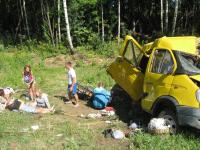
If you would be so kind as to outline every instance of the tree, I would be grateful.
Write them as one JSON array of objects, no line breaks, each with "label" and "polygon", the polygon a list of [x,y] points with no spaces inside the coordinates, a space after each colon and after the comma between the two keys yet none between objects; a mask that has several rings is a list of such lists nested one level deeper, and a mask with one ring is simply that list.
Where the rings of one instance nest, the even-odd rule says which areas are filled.
[{"label": "tree", "polygon": [[104,10],[102,0],[101,2],[101,14],[102,28],[102,41],[103,43],[105,39],[105,35],[104,22]]},{"label": "tree", "polygon": [[160,10],[161,16],[160,14],[161,18],[161,31],[163,34],[163,0],[160,0],[161,8],[161,12]]},{"label": "tree", "polygon": [[61,34],[60,21],[60,13],[61,15],[60,6],[61,5],[60,0],[58,0],[57,4],[58,6],[58,21],[57,19],[58,25],[58,38],[59,44],[61,41]]},{"label": "tree", "polygon": [[174,36],[175,32],[176,25],[178,13],[178,8],[179,0],[175,0],[175,8],[173,21],[172,32],[172,36]]},{"label": "tree", "polygon": [[120,27],[121,23],[121,5],[120,0],[118,0],[118,46],[120,43],[120,39],[121,29],[121,25]]},{"label": "tree", "polygon": [[166,0],[166,4],[165,15],[165,31],[167,34],[168,30],[168,18],[169,8],[169,4],[168,0]]},{"label": "tree", "polygon": [[66,0],[63,0],[64,13],[65,17],[65,21],[67,33],[67,38],[69,45],[70,49],[70,53],[73,55],[75,52],[72,41],[70,30],[69,20],[68,15],[67,4]]}]

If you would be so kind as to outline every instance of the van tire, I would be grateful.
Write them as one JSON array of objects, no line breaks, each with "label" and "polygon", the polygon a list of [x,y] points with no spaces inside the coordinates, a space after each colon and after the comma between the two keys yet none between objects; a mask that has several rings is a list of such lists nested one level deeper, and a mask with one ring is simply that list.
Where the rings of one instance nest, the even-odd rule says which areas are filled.
[{"label": "van tire", "polygon": [[166,121],[167,125],[171,126],[170,127],[170,134],[174,134],[173,135],[178,133],[179,129],[179,127],[176,115],[172,110],[168,109],[161,111],[158,116],[158,118],[164,118]]}]

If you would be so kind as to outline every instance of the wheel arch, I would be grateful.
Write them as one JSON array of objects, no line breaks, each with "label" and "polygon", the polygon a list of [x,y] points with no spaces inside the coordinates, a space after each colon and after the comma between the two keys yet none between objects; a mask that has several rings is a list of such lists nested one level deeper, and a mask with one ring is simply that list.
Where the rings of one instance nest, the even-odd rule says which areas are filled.
[{"label": "wheel arch", "polygon": [[177,108],[175,108],[179,105],[177,101],[174,97],[168,96],[162,96],[158,98],[157,99],[151,109],[151,112],[154,117],[158,115],[158,113],[165,109],[166,108],[168,108],[174,111],[175,115],[177,112]]}]

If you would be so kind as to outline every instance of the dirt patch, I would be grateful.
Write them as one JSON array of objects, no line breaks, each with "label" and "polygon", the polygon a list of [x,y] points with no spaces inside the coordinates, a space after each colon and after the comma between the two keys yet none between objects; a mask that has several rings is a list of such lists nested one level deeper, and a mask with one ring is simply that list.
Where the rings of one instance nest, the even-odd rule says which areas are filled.
[{"label": "dirt patch", "polygon": [[56,56],[57,57],[52,57],[45,59],[45,66],[50,67],[59,67],[63,66],[65,62],[67,59],[66,55],[61,55],[63,54]]},{"label": "dirt patch", "polygon": [[90,65],[94,63],[96,64],[100,64],[108,62],[112,62],[113,60],[113,58],[104,58],[93,56],[88,56],[88,57],[85,55],[81,53],[78,53],[74,55],[65,55],[61,54],[56,56],[57,57],[52,57],[45,59],[45,66],[50,67],[62,67],[65,63],[67,61],[71,61],[76,65],[78,61],[80,61],[87,65]]}]

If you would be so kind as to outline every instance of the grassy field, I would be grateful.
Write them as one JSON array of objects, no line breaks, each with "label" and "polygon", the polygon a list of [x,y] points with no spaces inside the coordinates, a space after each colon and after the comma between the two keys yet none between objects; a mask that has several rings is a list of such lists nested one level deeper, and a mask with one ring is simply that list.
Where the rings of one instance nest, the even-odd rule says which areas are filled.
[{"label": "grassy field", "polygon": [[[15,89],[26,89],[22,82],[21,73],[25,64],[31,64],[33,68],[33,72],[36,77],[37,85],[39,87],[48,94],[51,104],[55,106],[57,113],[53,114],[39,115],[35,115],[24,113],[6,111],[0,114],[0,149],[4,150],[9,149],[17,149],[21,150],[32,149],[60,149],[70,149],[74,150],[87,149],[130,149],[167,150],[172,149],[176,150],[189,149],[194,150],[199,149],[200,145],[198,134],[195,134],[196,131],[190,132],[185,131],[179,135],[173,136],[166,135],[164,136],[154,136],[144,132],[138,133],[128,138],[121,140],[105,139],[102,134],[102,131],[107,128],[113,128],[120,129],[124,131],[127,130],[127,125],[118,118],[106,118],[98,120],[85,119],[78,117],[81,114],[86,114],[92,112],[98,112],[87,106],[87,102],[81,101],[81,106],[77,109],[70,105],[64,105],[62,101],[54,96],[64,96],[66,92],[66,72],[64,68],[64,64],[65,60],[72,60],[75,64],[78,76],[78,80],[81,84],[95,86],[100,81],[106,82],[106,88],[109,89],[114,85],[114,81],[108,76],[105,70],[107,66],[113,59],[100,55],[96,55],[92,52],[83,52],[72,57],[59,54],[59,55],[38,52],[18,51],[14,51],[10,52],[0,52],[0,87],[4,87],[9,86]],[[38,125],[39,129],[35,132],[30,128],[34,125]],[[109,125],[104,122],[109,119],[112,119],[113,124]]]}]

